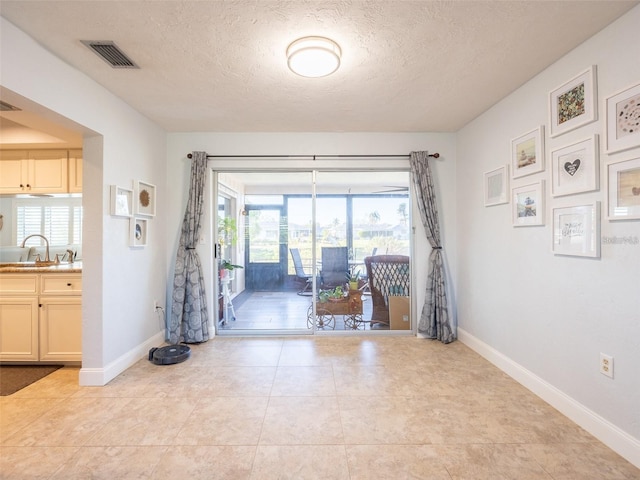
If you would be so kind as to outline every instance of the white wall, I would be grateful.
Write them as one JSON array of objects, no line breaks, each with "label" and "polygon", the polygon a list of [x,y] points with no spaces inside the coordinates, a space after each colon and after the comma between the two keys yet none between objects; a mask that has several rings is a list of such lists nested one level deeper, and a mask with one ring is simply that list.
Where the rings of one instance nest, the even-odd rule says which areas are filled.
[{"label": "white wall", "polygon": [[[153,310],[153,300],[164,302],[167,239],[166,234],[166,169],[165,132],[95,82],[52,55],[5,19],[0,17],[0,54],[3,94],[14,95],[17,100],[32,103],[56,121],[73,124],[84,132],[84,155],[83,202],[84,210],[83,255],[83,365],[80,378],[83,384],[102,385],[140,358],[147,344],[162,341],[164,324]],[[129,248],[129,220],[109,216],[109,185],[114,184],[130,188],[135,178],[157,185],[158,203],[157,216],[149,222],[149,245],[143,249]]]},{"label": "white wall", "polygon": [[[455,175],[456,161],[455,134],[344,133],[340,134],[322,133],[263,133],[241,134],[185,133],[168,135],[167,154],[167,178],[171,178],[174,186],[169,193],[168,204],[168,227],[172,243],[167,250],[168,277],[172,278],[174,261],[179,238],[178,234],[186,206],[190,165],[186,155],[193,151],[204,151],[212,155],[307,155],[408,154],[412,151],[423,150],[440,153],[441,157],[431,163],[436,181],[442,235],[447,263],[451,271],[455,273],[455,244],[456,240],[455,205]],[[424,301],[424,291],[426,284],[425,270],[430,249],[421,226],[418,212],[413,211],[416,233],[414,264],[417,268],[416,285],[416,304],[420,310]],[[197,248],[202,260],[207,287],[210,292],[212,280],[211,212],[208,208],[205,222],[206,242]],[[209,308],[212,309],[212,299],[208,296]],[[210,180],[207,188],[211,189]]]},{"label": "white wall", "polygon": [[[640,238],[640,221],[611,222],[606,219],[606,164],[620,160],[640,157],[640,149],[609,155],[604,154],[605,136],[605,98],[627,87],[640,83],[640,6],[629,13],[570,53],[458,132],[457,210],[458,248],[458,307],[461,338],[514,371],[518,371],[543,393],[561,400],[555,403],[574,417],[584,417],[581,423],[640,466],[640,290],[640,244],[602,244],[601,259],[552,255],[550,250],[552,241],[552,208],[594,201],[602,202],[602,237],[625,236]],[[483,173],[510,162],[510,141],[543,124],[546,131],[546,172],[514,180],[511,186],[522,186],[544,178],[546,184],[546,225],[538,227],[511,227],[511,205],[483,207]],[[548,97],[550,92],[590,66],[597,65],[599,114],[596,122],[551,139],[549,135]],[[600,135],[600,189],[596,192],[551,198],[550,151],[586,138],[593,134]],[[615,379],[611,379],[599,373],[599,352],[614,356]]]}]

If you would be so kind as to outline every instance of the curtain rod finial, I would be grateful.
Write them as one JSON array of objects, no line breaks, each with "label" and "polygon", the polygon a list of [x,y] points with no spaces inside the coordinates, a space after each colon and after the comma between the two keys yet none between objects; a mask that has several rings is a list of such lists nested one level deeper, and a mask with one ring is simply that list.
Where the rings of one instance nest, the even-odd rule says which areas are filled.
[{"label": "curtain rod finial", "polygon": [[440,154],[439,153],[435,153],[428,156],[435,158],[436,158],[436,159],[440,157]]},{"label": "curtain rod finial", "polygon": [[188,153],[190,154],[187,154],[187,158],[191,159],[193,157],[192,153]]}]

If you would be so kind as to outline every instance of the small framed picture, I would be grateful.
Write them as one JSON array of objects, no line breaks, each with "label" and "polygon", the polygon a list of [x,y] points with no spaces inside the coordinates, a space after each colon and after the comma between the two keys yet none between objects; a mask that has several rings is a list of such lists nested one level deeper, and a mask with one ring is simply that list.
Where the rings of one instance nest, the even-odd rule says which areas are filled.
[{"label": "small framed picture", "polygon": [[540,126],[537,128],[516,138],[511,141],[511,169],[513,178],[517,178],[544,171],[544,127]]},{"label": "small framed picture", "polygon": [[533,226],[544,225],[544,213],[545,209],[544,200],[544,181],[542,180],[536,183],[512,189],[512,208],[513,226]]},{"label": "small framed picture", "polygon": [[579,256],[600,258],[600,201],[577,206],[553,208],[553,253],[559,255]]},{"label": "small framed picture", "polygon": [[640,219],[640,158],[633,159],[614,163],[608,165],[608,216],[609,220],[636,220]]},{"label": "small framed picture", "polygon": [[484,191],[485,195],[484,202],[485,206],[490,206],[509,203],[508,186],[508,164],[484,174]]},{"label": "small framed picture", "polygon": [[594,65],[572,79],[550,92],[550,136],[555,137],[597,120],[597,95],[596,66]]},{"label": "small framed picture", "polygon": [[156,213],[156,186],[149,183],[141,181],[137,181],[135,186],[136,204],[136,214],[139,215],[149,216],[153,217]]},{"label": "small framed picture", "polygon": [[111,193],[110,212],[112,216],[125,217],[131,217],[133,212],[133,190],[117,186],[118,185],[111,185]]},{"label": "small framed picture", "polygon": [[611,96],[606,99],[606,120],[607,142],[606,149],[607,153],[612,153],[629,149],[635,147],[640,146],[640,83]]},{"label": "small framed picture", "polygon": [[593,135],[592,137],[574,144],[551,151],[552,163],[552,196],[559,196],[599,190],[599,162],[598,135]]},{"label": "small framed picture", "polygon": [[137,217],[133,217],[130,221],[130,246],[135,247],[143,247],[147,245],[148,231],[148,219]]}]

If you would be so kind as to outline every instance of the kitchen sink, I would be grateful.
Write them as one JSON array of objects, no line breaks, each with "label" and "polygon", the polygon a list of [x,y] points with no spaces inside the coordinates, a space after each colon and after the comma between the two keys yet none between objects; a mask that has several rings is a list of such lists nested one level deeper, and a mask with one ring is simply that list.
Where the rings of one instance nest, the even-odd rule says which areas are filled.
[{"label": "kitchen sink", "polygon": [[64,262],[60,263],[50,262],[39,262],[30,261],[26,262],[14,262],[0,263],[0,271],[4,269],[10,269],[31,268],[29,269],[38,268],[43,268],[43,269],[57,266],[72,265],[68,263]]}]

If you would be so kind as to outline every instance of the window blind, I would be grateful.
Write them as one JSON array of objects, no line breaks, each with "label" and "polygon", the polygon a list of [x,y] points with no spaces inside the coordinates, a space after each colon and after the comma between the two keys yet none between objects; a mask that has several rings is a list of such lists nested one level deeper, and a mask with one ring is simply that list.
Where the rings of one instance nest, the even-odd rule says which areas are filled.
[{"label": "window blind", "polygon": [[[16,245],[20,245],[25,238],[33,234],[41,234],[48,238],[50,245],[82,244],[82,219],[83,215],[81,203],[81,199],[73,198],[47,198],[45,199],[33,199],[16,201],[15,209],[16,227]],[[27,240],[27,246],[44,246],[44,242],[39,236]]]}]

